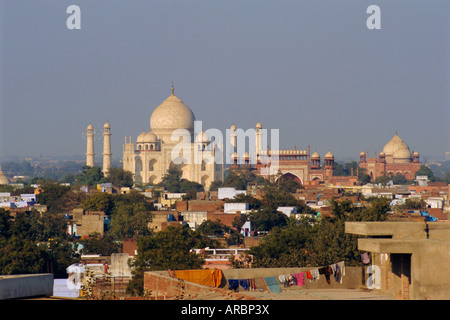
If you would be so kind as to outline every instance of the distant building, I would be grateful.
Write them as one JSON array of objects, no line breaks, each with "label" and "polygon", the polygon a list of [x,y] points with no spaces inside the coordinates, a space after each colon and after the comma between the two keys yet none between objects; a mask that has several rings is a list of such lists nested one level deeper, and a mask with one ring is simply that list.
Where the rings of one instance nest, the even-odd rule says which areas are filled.
[{"label": "distant building", "polygon": [[[207,190],[213,181],[221,181],[223,177],[223,164],[215,162],[215,155],[220,145],[209,139],[205,132],[195,133],[194,128],[195,116],[191,109],[176,96],[172,86],[172,94],[153,111],[150,118],[150,131],[143,131],[137,138],[135,143],[131,141],[131,137],[125,139],[125,143],[123,147],[123,169],[132,172],[135,184],[156,184],[160,182],[172,164],[176,166],[182,171],[182,178],[202,184]],[[185,132],[190,137],[183,137],[183,142],[171,140],[175,131],[180,133]],[[178,158],[173,159],[174,155]]]},{"label": "distant building", "polygon": [[396,133],[392,139],[385,145],[383,149],[377,157],[375,152],[375,157],[369,157],[367,152],[360,152],[360,168],[365,169],[367,174],[374,180],[375,179],[382,176],[394,176],[398,174],[403,175],[406,179],[411,180],[415,178],[415,173],[419,170],[421,165],[418,152],[411,152],[409,147]]},{"label": "distant building", "polygon": [[[356,185],[358,181],[357,171],[353,172],[350,176],[334,176],[335,158],[331,151],[326,153],[322,163],[320,155],[316,152],[310,154],[310,146],[303,150],[297,149],[297,146],[292,149],[272,149],[268,147],[263,149],[263,143],[262,139],[263,135],[263,128],[261,122],[258,122],[255,127],[255,152],[253,156],[246,152],[240,155],[235,151],[231,156],[231,168],[246,167],[253,171],[256,174],[266,178],[276,177],[276,180],[283,179],[293,179],[303,185],[317,185],[321,184],[344,185]],[[236,126],[233,124],[230,128],[230,140],[232,145],[236,147],[238,142]]]}]

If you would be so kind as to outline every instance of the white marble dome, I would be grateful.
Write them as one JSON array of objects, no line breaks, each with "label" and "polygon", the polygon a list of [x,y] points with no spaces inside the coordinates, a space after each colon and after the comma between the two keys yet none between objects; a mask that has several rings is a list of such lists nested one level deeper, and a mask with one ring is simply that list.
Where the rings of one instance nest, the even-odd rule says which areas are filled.
[{"label": "white marble dome", "polygon": [[151,131],[155,132],[158,135],[159,132],[165,132],[172,131],[178,129],[186,129],[192,132],[194,125],[195,117],[191,109],[187,106],[177,97],[172,93],[168,98],[155,109],[152,114],[150,120],[150,125]]}]

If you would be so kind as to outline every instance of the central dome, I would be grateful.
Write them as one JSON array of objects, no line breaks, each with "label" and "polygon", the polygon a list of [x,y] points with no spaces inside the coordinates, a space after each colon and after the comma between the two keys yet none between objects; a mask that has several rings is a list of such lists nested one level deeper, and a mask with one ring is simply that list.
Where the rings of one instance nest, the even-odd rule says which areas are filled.
[{"label": "central dome", "polygon": [[391,156],[395,155],[394,154],[399,152],[404,154],[404,153],[408,152],[409,154],[409,149],[408,145],[404,142],[404,140],[400,138],[396,133],[393,138],[384,146],[383,151],[386,155]]},{"label": "central dome", "polygon": [[169,97],[156,108],[153,112],[150,119],[150,127],[152,131],[158,134],[158,132],[170,132],[176,129],[186,129],[192,131],[194,126],[195,117],[193,113],[189,107],[184,104],[181,100],[172,93]]},{"label": "central dome", "polygon": [[407,163],[411,162],[411,157],[412,157],[410,149],[403,139],[400,138],[396,133],[392,139],[385,145],[382,151],[385,154],[386,160],[389,163],[393,162],[394,163]]}]

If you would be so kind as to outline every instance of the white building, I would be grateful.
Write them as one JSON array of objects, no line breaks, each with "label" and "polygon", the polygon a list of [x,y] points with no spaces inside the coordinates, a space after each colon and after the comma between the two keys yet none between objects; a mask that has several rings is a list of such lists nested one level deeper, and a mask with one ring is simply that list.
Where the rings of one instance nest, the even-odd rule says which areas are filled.
[{"label": "white building", "polygon": [[202,184],[207,190],[213,181],[223,181],[223,163],[215,160],[216,154],[220,147],[217,143],[211,141],[204,131],[198,133],[194,131],[195,116],[191,109],[176,96],[172,86],[172,94],[155,109],[150,118],[150,131],[143,131],[137,138],[135,142],[131,142],[131,137],[125,139],[125,143],[123,147],[123,169],[132,172],[136,184],[158,184],[171,165],[175,165],[182,171],[182,178]]}]

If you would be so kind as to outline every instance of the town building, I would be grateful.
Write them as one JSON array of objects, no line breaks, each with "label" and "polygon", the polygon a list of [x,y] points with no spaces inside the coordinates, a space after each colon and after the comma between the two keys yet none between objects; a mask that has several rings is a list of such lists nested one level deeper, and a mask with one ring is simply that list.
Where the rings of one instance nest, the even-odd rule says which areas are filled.
[{"label": "town building", "polygon": [[447,299],[450,293],[450,279],[447,274],[446,265],[450,264],[450,225],[448,221],[436,222],[428,222],[423,216],[421,221],[353,222],[345,222],[345,232],[365,237],[358,239],[358,249],[371,253],[371,262],[375,280],[372,287],[388,293],[396,299],[411,300]]}]

